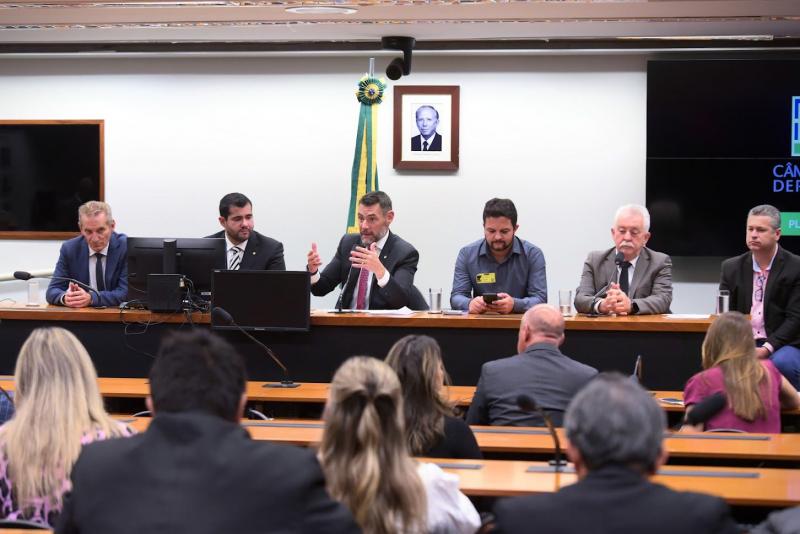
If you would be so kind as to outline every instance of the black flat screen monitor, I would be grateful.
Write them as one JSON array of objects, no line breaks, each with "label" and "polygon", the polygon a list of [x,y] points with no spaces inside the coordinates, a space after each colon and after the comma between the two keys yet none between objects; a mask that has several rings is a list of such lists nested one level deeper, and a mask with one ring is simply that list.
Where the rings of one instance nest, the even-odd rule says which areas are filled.
[{"label": "black flat screen monitor", "polygon": [[[212,308],[221,307],[229,313],[236,324],[246,330],[269,331],[310,331],[310,277],[306,271],[240,271],[218,270],[213,272]],[[235,329],[235,326],[215,324],[212,317],[212,329]]]},{"label": "black flat screen monitor", "polygon": [[733,59],[711,60],[650,60],[647,73],[647,133],[646,202],[651,213],[652,237],[648,247],[677,256],[733,256],[745,252],[745,229],[748,209],[761,204],[770,204],[782,211],[782,246],[795,252],[800,252],[800,59]]},{"label": "black flat screen monitor", "polygon": [[[127,242],[129,300],[145,298],[147,293],[147,274],[180,274],[191,280],[196,295],[209,298],[212,286],[212,271],[226,268],[225,245],[225,238],[174,238],[128,237]],[[165,270],[165,263],[164,242],[175,242],[174,265],[168,265]],[[167,252],[167,262],[169,263],[170,252]]]}]

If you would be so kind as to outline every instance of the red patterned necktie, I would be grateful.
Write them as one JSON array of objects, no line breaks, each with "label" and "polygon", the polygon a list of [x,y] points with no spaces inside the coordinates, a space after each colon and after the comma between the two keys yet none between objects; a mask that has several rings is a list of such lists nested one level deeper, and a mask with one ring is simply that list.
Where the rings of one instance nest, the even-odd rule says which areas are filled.
[{"label": "red patterned necktie", "polygon": [[366,297],[369,280],[370,271],[366,268],[362,268],[359,275],[357,291],[356,309],[361,310],[366,309]]}]

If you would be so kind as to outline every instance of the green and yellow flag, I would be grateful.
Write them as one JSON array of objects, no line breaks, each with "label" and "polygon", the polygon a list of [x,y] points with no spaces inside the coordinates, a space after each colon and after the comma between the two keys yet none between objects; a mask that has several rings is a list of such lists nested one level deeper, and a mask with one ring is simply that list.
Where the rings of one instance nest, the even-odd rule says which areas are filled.
[{"label": "green and yellow flag", "polygon": [[365,194],[379,189],[376,154],[377,144],[377,128],[378,106],[381,102],[386,85],[383,81],[367,75],[361,78],[356,95],[360,105],[359,119],[351,177],[351,194],[347,225],[347,233],[358,233],[357,206],[358,200]]}]

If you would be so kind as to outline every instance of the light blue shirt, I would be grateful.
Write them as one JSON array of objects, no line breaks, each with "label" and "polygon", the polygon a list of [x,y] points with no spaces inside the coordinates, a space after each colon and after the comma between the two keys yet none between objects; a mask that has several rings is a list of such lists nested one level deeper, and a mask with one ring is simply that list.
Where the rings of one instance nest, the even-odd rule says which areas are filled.
[{"label": "light blue shirt", "polygon": [[[481,239],[462,248],[459,253],[456,262],[450,302],[453,309],[468,310],[470,299],[488,293],[507,293],[514,298],[513,313],[522,313],[537,304],[547,302],[546,268],[544,256],[540,249],[531,243],[514,237],[511,253],[506,258],[504,262],[498,263],[488,249],[485,239]],[[495,283],[478,283],[478,275],[494,273]]]}]

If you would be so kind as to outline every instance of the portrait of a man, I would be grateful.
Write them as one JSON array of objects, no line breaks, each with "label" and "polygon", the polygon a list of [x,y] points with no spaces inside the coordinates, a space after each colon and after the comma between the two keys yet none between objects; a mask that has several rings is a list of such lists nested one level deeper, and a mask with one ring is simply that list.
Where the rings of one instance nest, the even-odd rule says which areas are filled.
[{"label": "portrait of a man", "polygon": [[411,137],[411,151],[436,151],[441,152],[442,148],[442,136],[437,131],[439,123],[439,113],[433,106],[425,104],[416,109],[415,119],[419,135]]}]

